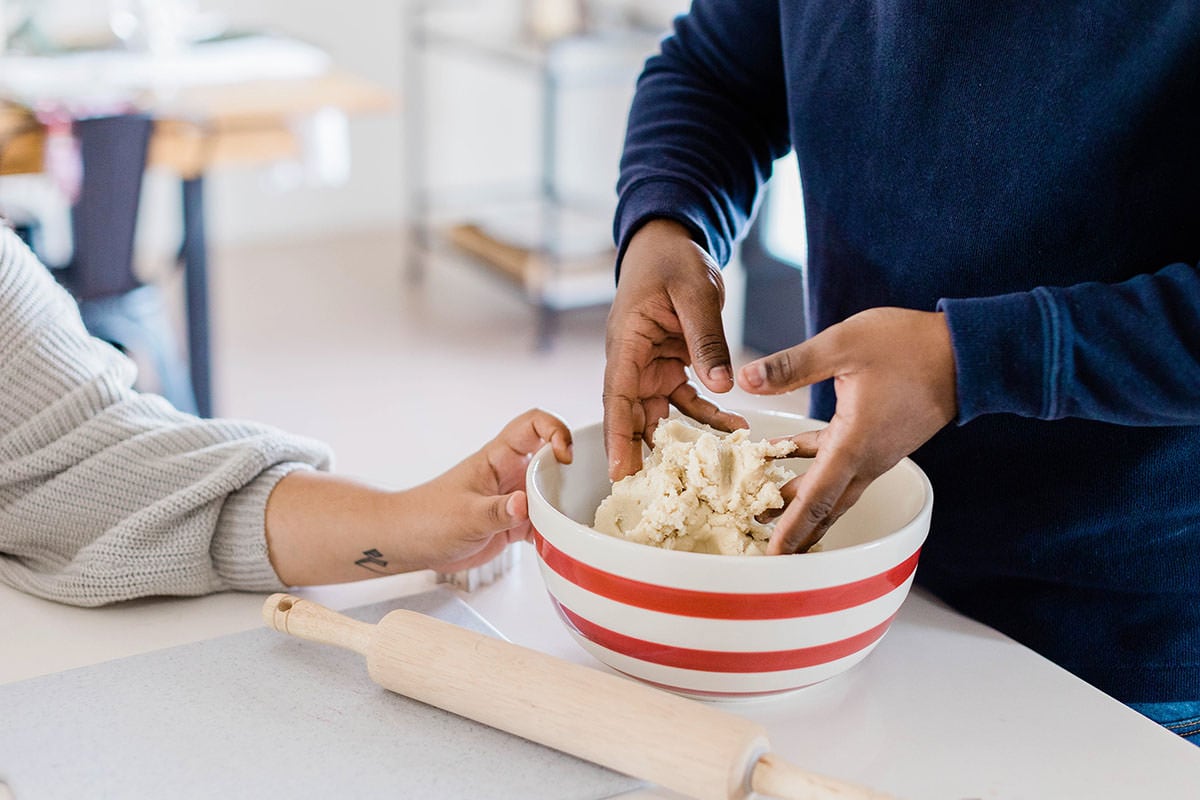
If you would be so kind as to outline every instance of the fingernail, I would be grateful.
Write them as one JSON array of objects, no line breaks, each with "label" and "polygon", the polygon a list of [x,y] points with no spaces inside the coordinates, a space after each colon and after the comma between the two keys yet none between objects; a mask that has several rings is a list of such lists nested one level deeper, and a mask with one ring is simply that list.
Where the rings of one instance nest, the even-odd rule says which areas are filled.
[{"label": "fingernail", "polygon": [[516,495],[514,494],[509,497],[506,503],[506,511],[509,517],[512,518],[516,516],[516,510],[515,506],[516,500]]},{"label": "fingernail", "polygon": [[752,388],[757,388],[765,384],[766,374],[764,367],[761,364],[755,363],[744,367],[742,371],[742,376],[746,384]]},{"label": "fingernail", "polygon": [[729,367],[726,365],[719,365],[709,370],[708,375],[710,381],[728,381],[732,379],[732,374]]}]

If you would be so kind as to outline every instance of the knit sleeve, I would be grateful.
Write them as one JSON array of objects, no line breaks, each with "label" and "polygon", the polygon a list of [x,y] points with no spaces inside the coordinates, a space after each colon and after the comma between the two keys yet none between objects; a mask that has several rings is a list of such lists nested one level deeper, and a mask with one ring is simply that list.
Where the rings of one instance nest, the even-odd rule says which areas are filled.
[{"label": "knit sleeve", "polygon": [[1200,268],[1180,263],[1115,284],[1087,282],[1065,287],[1040,287],[1031,291],[981,298],[942,298],[937,307],[946,313],[956,360],[960,424],[987,413],[1009,413],[1045,420],[1073,417],[1133,426],[1200,425],[1200,408],[1196,387],[1200,385]]},{"label": "knit sleeve", "polygon": [[681,222],[721,265],[729,260],[733,244],[753,212],[759,188],[769,176],[773,161],[789,149],[788,120],[778,3],[770,0],[696,0],[690,12],[676,21],[674,33],[662,42],[661,52],[648,60],[640,77],[629,116],[618,185],[619,203],[614,225],[619,261],[634,232],[650,218],[668,218]]},{"label": "knit sleeve", "polygon": [[325,445],[259,424],[229,420],[204,420],[179,412],[161,397],[134,392],[135,365],[117,350],[87,334],[74,302],[11,231],[0,232],[0,581],[39,596],[73,605],[92,606],[150,595],[198,595],[226,589],[267,590],[280,587],[268,560],[265,536],[265,504],[276,483],[292,469],[328,469],[332,457]]}]

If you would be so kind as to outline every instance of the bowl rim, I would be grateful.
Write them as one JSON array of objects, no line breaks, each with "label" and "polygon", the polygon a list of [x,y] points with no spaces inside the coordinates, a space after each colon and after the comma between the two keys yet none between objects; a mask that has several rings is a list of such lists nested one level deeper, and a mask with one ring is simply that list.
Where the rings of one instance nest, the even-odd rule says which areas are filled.
[{"label": "bowl rim", "polygon": [[[644,553],[648,550],[669,555],[650,558],[668,558],[689,557],[699,564],[705,559],[729,564],[731,558],[741,563],[777,563],[777,559],[794,559],[800,557],[807,559],[825,560],[844,558],[853,553],[863,553],[885,547],[908,535],[933,508],[933,488],[927,474],[907,455],[884,474],[900,467],[916,476],[922,488],[922,502],[913,515],[901,525],[885,534],[862,543],[813,552],[782,554],[765,559],[755,556],[708,553],[668,549],[631,541],[597,531],[594,527],[573,519],[555,507],[543,494],[537,484],[535,475],[541,464],[547,457],[554,459],[552,446],[546,443],[532,456],[526,470],[526,491],[532,523],[532,504],[535,496],[539,504],[558,514],[573,527],[593,541],[605,543],[601,546],[615,546],[635,549],[629,552]],[[776,417],[821,423],[822,428],[827,422],[795,413],[771,410],[735,410],[734,413]],[[581,431],[601,427],[602,423],[594,422],[571,430],[573,439]],[[551,538],[535,527],[536,534],[544,538]],[[928,532],[915,545],[920,548]],[[554,461],[557,467],[565,466]]]}]

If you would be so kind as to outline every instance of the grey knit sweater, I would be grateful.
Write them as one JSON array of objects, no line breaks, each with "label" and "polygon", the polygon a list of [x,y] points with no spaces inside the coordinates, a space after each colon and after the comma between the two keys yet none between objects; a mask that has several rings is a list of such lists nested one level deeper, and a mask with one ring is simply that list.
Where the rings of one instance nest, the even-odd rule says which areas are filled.
[{"label": "grey knit sweater", "polygon": [[92,606],[149,595],[197,595],[225,589],[270,591],[281,586],[268,561],[264,530],[266,500],[278,480],[295,468],[329,468],[331,456],[325,445],[257,424],[224,420],[203,420],[178,412],[160,397],[134,391],[135,366],[116,349],[87,335],[74,302],[11,230],[0,231],[0,581],[32,594],[70,604]]}]

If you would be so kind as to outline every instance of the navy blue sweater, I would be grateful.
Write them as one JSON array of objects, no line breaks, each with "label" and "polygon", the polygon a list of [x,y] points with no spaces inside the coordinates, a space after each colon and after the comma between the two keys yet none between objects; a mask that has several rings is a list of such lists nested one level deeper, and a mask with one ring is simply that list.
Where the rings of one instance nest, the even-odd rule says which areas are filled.
[{"label": "navy blue sweater", "polygon": [[[914,455],[935,486],[934,518],[917,579],[953,605],[1022,641],[1114,696],[1128,702],[1200,700],[1200,235],[1200,4],[1196,0],[996,3],[697,0],[638,80],[622,162],[616,230],[621,249],[640,224],[653,216],[679,219],[722,263],[745,225],[773,160],[794,147],[802,175],[809,246],[810,328],[817,331],[869,307],[887,305],[946,312],[957,362],[959,418]],[[813,416],[829,418],[835,405],[830,384],[813,388]]]}]

